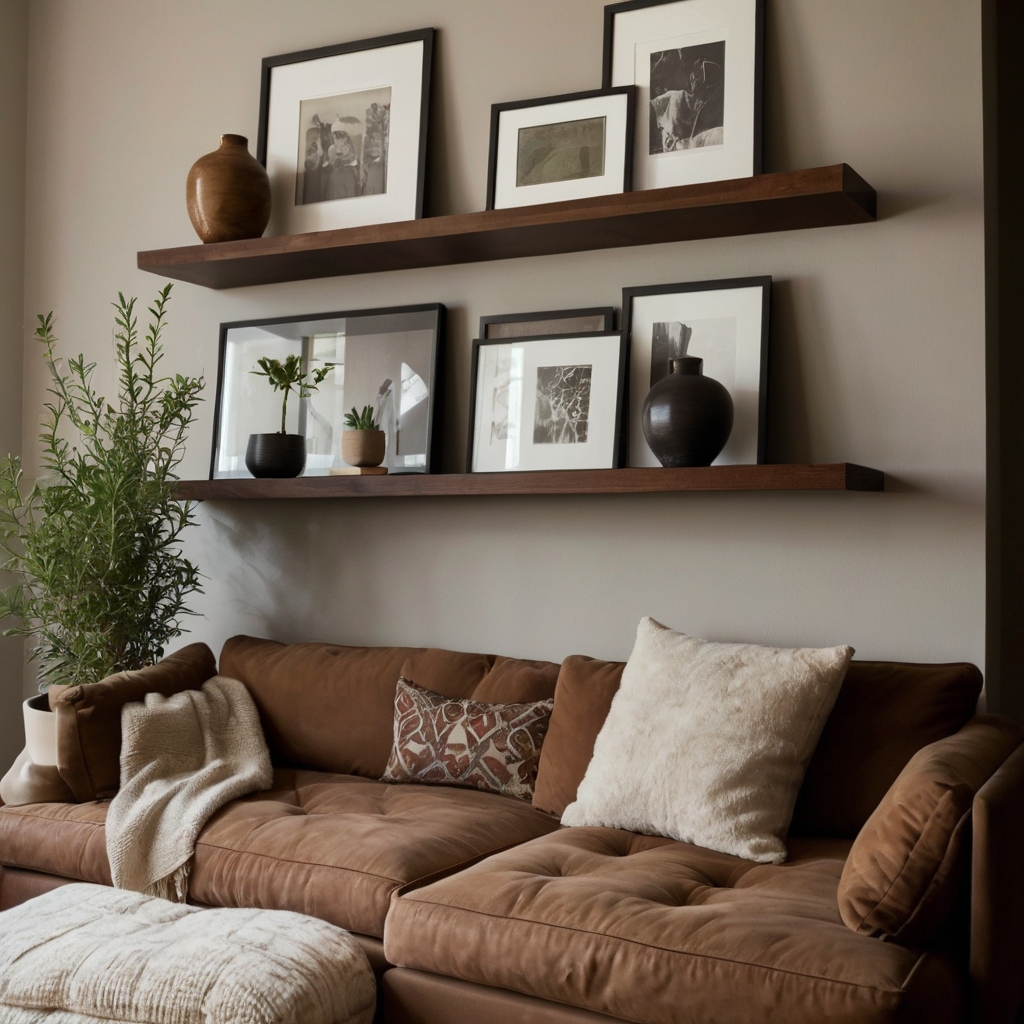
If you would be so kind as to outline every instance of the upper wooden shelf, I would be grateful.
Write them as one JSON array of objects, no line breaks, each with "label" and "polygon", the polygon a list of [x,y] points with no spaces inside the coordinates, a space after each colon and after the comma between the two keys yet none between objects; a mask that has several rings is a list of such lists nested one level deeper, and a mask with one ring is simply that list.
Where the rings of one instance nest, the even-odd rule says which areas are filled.
[{"label": "upper wooden shelf", "polygon": [[178,484],[176,494],[179,499],[209,500],[445,496],[578,495],[606,494],[781,490],[884,491],[884,474],[877,470],[846,463],[815,465],[766,465],[673,469],[655,468],[479,474],[447,474],[346,477],[303,477],[292,479],[230,479],[183,481]]},{"label": "upper wooden shelf", "polygon": [[454,215],[364,227],[138,252],[138,268],[161,276],[217,289],[299,280],[718,237],[869,222],[876,218],[876,192],[854,170],[844,164],[827,167],[519,208]]}]

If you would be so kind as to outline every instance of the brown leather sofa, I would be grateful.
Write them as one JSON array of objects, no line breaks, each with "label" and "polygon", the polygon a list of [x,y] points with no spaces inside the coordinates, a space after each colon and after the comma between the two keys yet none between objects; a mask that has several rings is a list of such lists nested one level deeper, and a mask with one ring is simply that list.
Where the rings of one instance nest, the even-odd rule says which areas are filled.
[{"label": "brown leather sofa", "polygon": [[[1005,719],[973,715],[982,680],[972,665],[931,666],[854,662],[807,773],[792,824],[786,865],[759,865],[675,841],[603,828],[560,828],[557,817],[574,796],[621,675],[622,665],[577,657],[555,664],[433,650],[278,644],[239,636],[225,644],[219,670],[246,683],[258,705],[275,766],[274,788],[222,808],[199,836],[190,893],[197,904],[285,908],[324,918],[356,933],[382,978],[385,1020],[392,1024],[474,1024],[485,1019],[535,1024],[708,1024],[712,1022],[977,1022],[1010,1024],[1021,1002],[1024,974],[1024,730]],[[103,831],[107,797],[116,791],[119,705],[149,688],[167,693],[200,685],[216,670],[209,650],[197,644],[152,668],[60,694],[55,700],[61,777],[80,802],[0,807],[0,909],[74,879],[110,884]],[[942,863],[949,900],[926,939],[883,941],[864,922],[850,927],[839,913],[840,882],[857,834],[868,871],[876,867],[863,838],[879,827],[878,807],[890,802],[914,836],[914,809],[894,784],[912,757],[953,741],[970,768],[952,789],[967,808]],[[542,754],[533,804],[469,789],[379,783],[391,747],[394,688],[399,674],[449,696],[504,702],[556,698]],[[881,835],[880,861],[893,853]]]}]

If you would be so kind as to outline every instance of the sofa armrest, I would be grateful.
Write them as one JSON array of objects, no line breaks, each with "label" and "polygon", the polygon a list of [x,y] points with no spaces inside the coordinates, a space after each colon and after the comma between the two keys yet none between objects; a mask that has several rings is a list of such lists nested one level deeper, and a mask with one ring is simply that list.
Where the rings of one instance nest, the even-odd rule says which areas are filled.
[{"label": "sofa armrest", "polygon": [[1024,745],[1020,745],[975,796],[973,807],[973,842],[971,904],[970,970],[974,1024],[1012,1024],[1024,996],[1024,859]]}]

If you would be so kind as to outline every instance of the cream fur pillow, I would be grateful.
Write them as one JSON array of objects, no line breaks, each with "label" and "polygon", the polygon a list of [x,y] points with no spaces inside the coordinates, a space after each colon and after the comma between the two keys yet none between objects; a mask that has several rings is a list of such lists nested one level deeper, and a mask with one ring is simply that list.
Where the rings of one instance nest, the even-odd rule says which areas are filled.
[{"label": "cream fur pillow", "polygon": [[853,653],[853,648],[783,649],[752,645],[713,643],[687,637],[646,618],[640,623],[636,642],[575,801],[562,814],[563,825],[613,827],[646,834],[661,835],[761,863],[783,863],[787,857],[785,839],[804,772],[838,692]]}]

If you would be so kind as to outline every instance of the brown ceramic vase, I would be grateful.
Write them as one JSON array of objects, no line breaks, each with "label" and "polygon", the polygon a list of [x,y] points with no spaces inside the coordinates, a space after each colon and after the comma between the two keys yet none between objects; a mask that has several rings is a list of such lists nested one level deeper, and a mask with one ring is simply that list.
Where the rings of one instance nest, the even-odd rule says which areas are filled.
[{"label": "brown ceramic vase", "polygon": [[342,432],[341,451],[342,457],[347,464],[354,467],[368,468],[379,466],[384,460],[386,452],[386,436],[383,430],[346,430]]},{"label": "brown ceramic vase", "polygon": [[186,187],[186,198],[189,217],[203,243],[210,243],[261,237],[269,221],[271,209],[271,192],[268,174],[265,169],[248,151],[246,137],[225,133],[218,149],[198,159],[189,171]]}]

